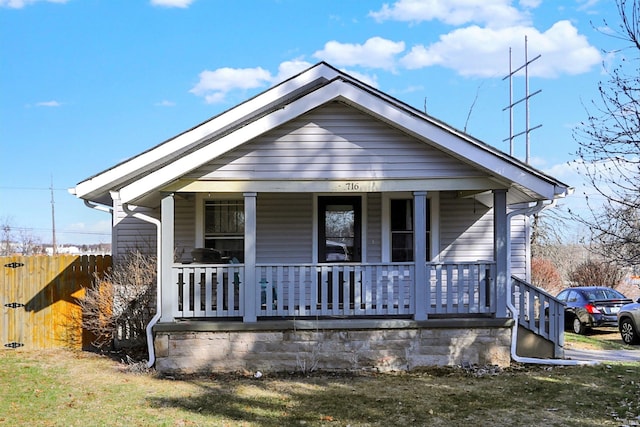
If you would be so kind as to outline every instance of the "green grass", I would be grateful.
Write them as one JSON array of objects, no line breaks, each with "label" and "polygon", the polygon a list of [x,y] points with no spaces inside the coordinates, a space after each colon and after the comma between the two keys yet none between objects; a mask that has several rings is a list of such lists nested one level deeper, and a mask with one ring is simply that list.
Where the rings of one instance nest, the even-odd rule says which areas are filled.
[{"label": "green grass", "polygon": [[590,331],[585,335],[580,335],[569,332],[565,332],[565,347],[569,348],[576,347],[588,349],[611,350],[629,350],[638,349],[638,347],[631,346],[624,344],[617,329],[618,328],[598,328]]},{"label": "green grass", "polygon": [[164,380],[152,374],[133,374],[124,365],[94,354],[59,351],[34,352],[1,350],[0,358],[0,425],[67,426],[338,426],[445,425],[612,426],[640,424],[640,365],[623,363],[576,367],[515,366],[496,375],[479,375],[452,368],[433,368],[407,374],[329,375],[264,375],[259,381],[251,376],[221,375]]}]

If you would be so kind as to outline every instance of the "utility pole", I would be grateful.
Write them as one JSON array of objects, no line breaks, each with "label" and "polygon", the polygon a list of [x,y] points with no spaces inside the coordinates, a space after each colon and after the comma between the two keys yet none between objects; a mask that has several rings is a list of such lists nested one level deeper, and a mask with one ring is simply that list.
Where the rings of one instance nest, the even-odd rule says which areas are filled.
[{"label": "utility pole", "polygon": [[56,255],[57,251],[56,235],[55,220],[55,207],[54,202],[53,181],[53,177],[51,174],[51,184],[50,188],[51,196],[51,202],[52,224],[52,255]]}]

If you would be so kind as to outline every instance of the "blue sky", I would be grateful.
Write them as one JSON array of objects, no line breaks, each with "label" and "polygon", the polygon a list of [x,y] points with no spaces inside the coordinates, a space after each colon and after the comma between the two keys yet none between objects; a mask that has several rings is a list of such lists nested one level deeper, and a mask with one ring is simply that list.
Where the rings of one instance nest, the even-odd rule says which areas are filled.
[{"label": "blue sky", "polygon": [[[617,63],[617,54],[607,52],[623,46],[598,30],[604,21],[615,24],[618,18],[614,0],[401,0],[397,1],[299,0],[0,0],[0,221],[39,236],[43,242],[51,242],[51,186],[53,190],[58,243],[109,243],[110,215],[92,210],[66,191],[79,182],[188,129],[317,62],[323,60],[423,111],[508,153],[509,113],[503,110],[509,103],[509,48],[514,70],[524,63],[525,35],[528,41],[528,59],[541,55],[529,68],[529,92],[542,91],[530,99],[530,126],[543,125],[530,133],[530,164],[577,188],[576,194],[564,203],[580,209],[581,179],[568,164],[577,149],[571,130],[587,116],[583,105],[598,97],[597,83],[606,78],[602,67]],[[524,130],[524,103],[514,110],[514,134]],[[526,95],[522,72],[513,79],[514,100]],[[516,138],[514,155],[525,160],[524,137]]]}]

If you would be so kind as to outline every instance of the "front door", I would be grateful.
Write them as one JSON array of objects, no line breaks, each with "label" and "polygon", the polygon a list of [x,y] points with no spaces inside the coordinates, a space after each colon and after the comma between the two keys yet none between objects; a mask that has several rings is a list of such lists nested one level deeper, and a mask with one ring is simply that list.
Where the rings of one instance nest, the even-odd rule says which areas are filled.
[{"label": "front door", "polygon": [[361,198],[357,196],[320,196],[318,200],[318,262],[361,262],[362,251],[361,244]]}]

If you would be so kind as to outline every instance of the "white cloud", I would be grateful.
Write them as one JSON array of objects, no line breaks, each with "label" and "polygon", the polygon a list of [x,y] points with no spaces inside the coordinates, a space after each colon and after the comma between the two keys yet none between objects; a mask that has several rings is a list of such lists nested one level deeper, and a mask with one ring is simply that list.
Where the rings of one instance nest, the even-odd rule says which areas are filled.
[{"label": "white cloud", "polygon": [[200,81],[189,91],[195,95],[205,97],[206,102],[210,104],[224,102],[228,93],[234,90],[245,90],[258,88],[264,86],[272,81],[272,77],[270,72],[260,67],[252,68],[232,68],[224,67],[213,71],[205,70],[199,74]]},{"label": "white cloud", "polygon": [[[312,64],[301,59],[295,59],[283,62],[279,65],[277,74],[273,75],[268,71],[260,67],[239,69],[229,68],[221,68],[213,71],[207,70],[200,73],[200,81],[189,91],[195,95],[204,97],[206,102],[210,104],[227,102],[227,95],[232,92],[256,89],[279,83],[296,75],[312,66]],[[357,79],[373,87],[377,87],[377,76],[353,71],[342,70]]]},{"label": "white cloud", "polygon": [[537,8],[542,2],[542,0],[520,0],[519,3],[521,7],[530,9]]},{"label": "white cloud", "polygon": [[51,3],[56,3],[63,4],[68,2],[68,0],[0,0],[0,7],[5,7],[10,8],[19,9],[32,4],[43,1]]},{"label": "white cloud", "polygon": [[589,44],[585,36],[579,34],[576,28],[568,21],[559,21],[544,33],[532,27],[518,26],[498,29],[484,28],[474,26],[458,29],[440,37],[439,41],[428,46],[418,45],[413,47],[410,52],[401,59],[401,63],[407,68],[414,69],[437,65],[456,70],[460,74],[466,76],[493,77],[506,75],[508,71],[508,48],[513,48],[513,64],[515,69],[524,63],[524,54],[520,53],[519,59],[517,52],[524,52],[524,37],[528,38],[529,60],[541,53],[541,58],[533,62],[529,68],[529,75],[535,77],[556,77],[563,74],[574,75],[589,71],[593,66],[601,62],[601,56],[598,50]]},{"label": "white cloud", "polygon": [[295,59],[290,61],[286,61],[280,64],[278,69],[278,73],[271,81],[271,83],[278,83],[298,74],[314,65],[301,59]]},{"label": "white cloud", "polygon": [[185,8],[189,7],[194,0],[151,0],[150,3],[154,6],[168,7],[169,8],[174,7],[181,8]]},{"label": "white cloud", "polygon": [[53,100],[49,101],[45,101],[36,103],[35,105],[39,107],[60,107],[62,104],[57,101]]},{"label": "white cloud", "polygon": [[[483,24],[493,27],[501,27],[529,22],[528,14],[513,7],[510,0],[486,0],[482,1],[458,0],[399,0],[392,5],[384,4],[381,10],[369,13],[376,21],[381,22],[389,20],[412,22],[430,21],[435,20],[451,25],[457,26],[470,23]],[[526,4],[536,4],[530,0]]]},{"label": "white cloud", "polygon": [[405,42],[396,42],[379,37],[371,37],[363,44],[358,44],[342,43],[335,41],[330,41],[326,43],[323,50],[317,51],[312,56],[338,66],[361,66],[371,68],[380,68],[388,70],[393,70],[396,63],[395,56],[404,51],[405,47]]},{"label": "white cloud", "polygon": [[377,76],[375,75],[370,75],[363,73],[355,71],[350,70],[342,69],[343,72],[364,83],[376,88],[378,87]]},{"label": "white cloud", "polygon": [[175,103],[171,101],[165,100],[163,100],[154,104],[155,106],[164,107],[171,107],[175,106]]}]

